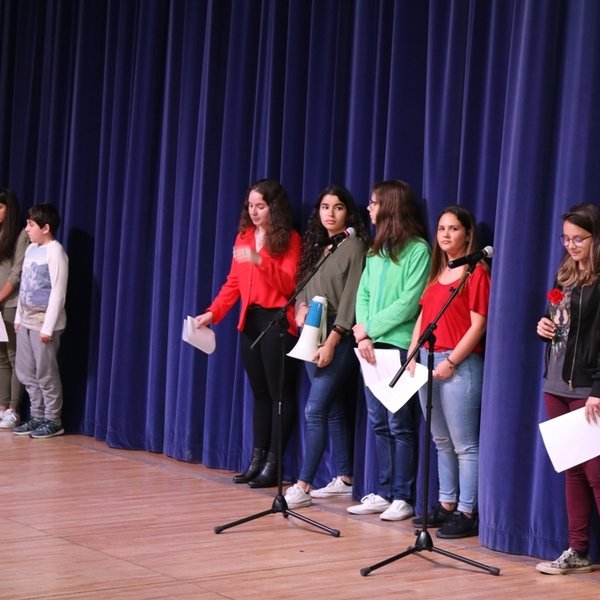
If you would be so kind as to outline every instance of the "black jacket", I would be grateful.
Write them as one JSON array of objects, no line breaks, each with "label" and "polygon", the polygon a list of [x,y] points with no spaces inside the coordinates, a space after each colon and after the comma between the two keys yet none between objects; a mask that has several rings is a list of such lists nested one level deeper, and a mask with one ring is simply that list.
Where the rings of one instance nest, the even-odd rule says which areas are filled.
[{"label": "black jacket", "polygon": [[[567,341],[565,358],[562,376],[564,381],[573,388],[582,387],[592,387],[591,396],[600,397],[600,278],[590,285],[573,287],[570,300],[571,320]],[[546,356],[546,369],[550,350],[549,340]]]}]

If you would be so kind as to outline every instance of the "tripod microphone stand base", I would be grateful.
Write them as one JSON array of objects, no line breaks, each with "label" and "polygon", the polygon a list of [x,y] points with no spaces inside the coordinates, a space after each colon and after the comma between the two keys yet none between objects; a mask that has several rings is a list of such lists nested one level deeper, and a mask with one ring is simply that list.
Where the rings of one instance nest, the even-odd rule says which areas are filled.
[{"label": "tripod microphone stand base", "polygon": [[328,533],[334,537],[340,537],[340,531],[326,526],[303,515],[288,509],[287,502],[281,493],[275,496],[271,509],[260,512],[226,524],[214,527],[214,532],[217,534],[229,528],[260,518],[267,515],[281,513],[286,518],[291,516],[320,529]]},{"label": "tripod microphone stand base", "polygon": [[465,563],[470,565],[487,571],[493,575],[499,575],[500,569],[477,562],[436,547],[434,545],[431,537],[428,531],[416,531],[417,538],[415,544],[407,549],[407,550],[369,567],[365,567],[359,571],[362,576],[368,576],[372,571],[384,566],[409,555],[426,550],[432,552],[436,552],[445,556]]}]

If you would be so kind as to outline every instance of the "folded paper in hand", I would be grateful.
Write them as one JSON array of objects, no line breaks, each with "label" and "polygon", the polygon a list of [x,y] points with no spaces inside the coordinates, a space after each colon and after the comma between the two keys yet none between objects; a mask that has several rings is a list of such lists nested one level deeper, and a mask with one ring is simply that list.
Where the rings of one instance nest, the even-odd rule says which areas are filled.
[{"label": "folded paper in hand", "polygon": [[[6,327],[1,314],[0,315],[0,342],[8,342],[8,337]],[[14,326],[11,324],[9,324],[9,326]]]},{"label": "folded paper in hand", "polygon": [[400,368],[400,354],[398,350],[388,349],[375,349],[376,365],[371,365],[361,357],[359,351],[355,349],[361,368],[365,384],[379,401],[391,412],[395,413],[410,400],[413,395],[428,381],[428,369],[417,362],[414,376],[405,371],[393,388],[389,386],[390,382]]},{"label": "folded paper in hand", "polygon": [[216,349],[216,341],[214,331],[208,327],[204,326],[197,326],[196,322],[193,317],[189,316],[184,320],[183,325],[182,340],[207,354],[211,354]]}]

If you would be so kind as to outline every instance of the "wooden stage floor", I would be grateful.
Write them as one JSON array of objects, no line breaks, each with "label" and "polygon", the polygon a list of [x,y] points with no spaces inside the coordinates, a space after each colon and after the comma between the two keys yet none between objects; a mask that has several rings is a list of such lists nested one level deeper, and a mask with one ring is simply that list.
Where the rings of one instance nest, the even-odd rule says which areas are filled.
[{"label": "wooden stage floor", "polygon": [[152,453],[109,449],[105,444],[83,436],[66,436],[38,441],[2,432],[0,436],[0,507],[0,597],[4,599],[228,599],[304,599],[314,595],[334,600],[386,598],[446,600],[526,598],[596,600],[600,597],[600,568],[589,574],[549,577],[535,572],[536,559],[494,552],[480,546],[476,537],[453,541],[433,539],[435,546],[502,570],[499,577],[433,552],[418,552],[361,577],[360,570],[405,550],[416,541],[410,522],[384,523],[375,515],[356,517],[345,512],[350,499],[322,500],[299,512],[342,533],[337,539],[297,519],[274,513],[215,535],[213,527],[271,508],[276,489],[253,490],[231,482],[232,473],[184,463]]}]

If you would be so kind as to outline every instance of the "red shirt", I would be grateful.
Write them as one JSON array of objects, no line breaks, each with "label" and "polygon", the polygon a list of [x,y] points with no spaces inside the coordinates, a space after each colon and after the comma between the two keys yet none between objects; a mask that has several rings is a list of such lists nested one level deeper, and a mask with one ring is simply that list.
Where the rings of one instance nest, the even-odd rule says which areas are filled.
[{"label": "red shirt", "polygon": [[[441,352],[454,349],[471,325],[470,312],[473,311],[487,318],[490,290],[490,273],[482,266],[478,264],[474,271],[467,280],[462,290],[453,300],[438,322],[434,334],[436,338],[434,351]],[[422,307],[420,336],[437,315],[461,279],[446,285],[437,281],[426,289],[420,301]],[[483,345],[479,342],[472,352],[483,353]]]},{"label": "red shirt", "polygon": [[[288,249],[282,254],[274,257],[268,253],[264,245],[258,253],[262,259],[260,265],[255,265],[251,262],[241,263],[232,260],[229,274],[217,296],[207,310],[213,312],[213,320],[215,324],[221,321],[240,297],[241,301],[240,316],[238,330],[243,331],[249,306],[256,305],[266,308],[282,308],[295,290],[297,270],[301,251],[301,237],[294,229],[290,233],[290,243]],[[249,246],[256,251],[254,236],[255,228],[251,227],[236,237],[234,248]],[[297,336],[297,328],[294,317],[294,308],[293,303],[285,313],[289,324],[288,331]]]}]

